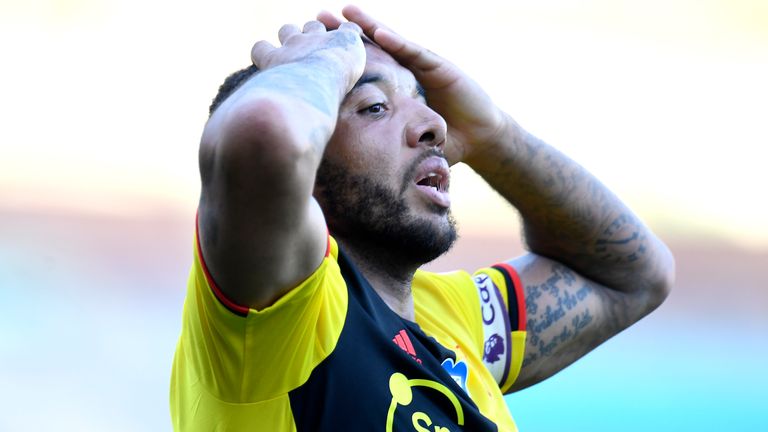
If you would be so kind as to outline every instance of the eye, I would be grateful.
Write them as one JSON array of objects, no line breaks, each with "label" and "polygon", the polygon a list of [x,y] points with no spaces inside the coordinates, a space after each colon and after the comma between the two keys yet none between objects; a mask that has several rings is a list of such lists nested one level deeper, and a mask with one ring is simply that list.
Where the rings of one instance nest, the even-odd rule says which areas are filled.
[{"label": "eye", "polygon": [[383,103],[375,103],[359,111],[362,114],[380,114],[386,111],[387,109],[386,105]]}]

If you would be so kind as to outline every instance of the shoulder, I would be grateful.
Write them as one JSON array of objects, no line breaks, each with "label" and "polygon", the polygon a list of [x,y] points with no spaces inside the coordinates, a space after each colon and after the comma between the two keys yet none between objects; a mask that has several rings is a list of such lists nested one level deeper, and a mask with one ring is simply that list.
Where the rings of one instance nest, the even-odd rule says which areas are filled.
[{"label": "shoulder", "polygon": [[525,303],[519,278],[515,269],[504,263],[480,269],[473,274],[462,271],[439,274],[420,272],[414,280],[414,296],[417,318],[421,317],[425,322],[430,317],[435,323],[419,323],[426,327],[430,325],[436,327],[435,334],[440,331],[464,342],[464,346],[471,347],[477,358],[489,371],[502,390],[507,390],[516,379],[522,363],[525,341]]},{"label": "shoulder", "polygon": [[471,315],[479,306],[476,286],[471,275],[465,271],[461,270],[443,273],[435,273],[420,270],[415,273],[412,286],[415,305],[436,310],[449,310],[462,312],[462,316]]},{"label": "shoulder", "polygon": [[[338,268],[335,242],[331,241],[329,252],[315,271],[297,286],[268,307],[259,310],[238,305],[225,297],[216,287],[216,283],[206,270],[205,261],[196,244],[185,305],[182,334],[177,358],[189,367],[188,373],[218,399],[233,403],[250,403],[270,399],[298,387],[319,364],[334,350],[344,325],[348,303],[347,288]],[[243,374],[261,377],[254,381],[242,381]],[[273,370],[291,371],[278,377],[267,372]]]}]

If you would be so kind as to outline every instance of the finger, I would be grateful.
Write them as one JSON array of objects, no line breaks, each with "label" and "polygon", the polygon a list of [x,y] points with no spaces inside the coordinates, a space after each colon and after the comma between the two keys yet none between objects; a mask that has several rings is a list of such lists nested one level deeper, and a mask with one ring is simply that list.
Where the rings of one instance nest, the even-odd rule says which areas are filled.
[{"label": "finger", "polygon": [[338,28],[342,23],[340,19],[331,13],[327,11],[323,10],[324,11],[319,12],[317,16],[317,20],[323,23],[327,30],[334,30]]},{"label": "finger", "polygon": [[295,25],[291,24],[286,24],[281,27],[278,33],[279,42],[284,45],[290,37],[296,34],[299,34],[300,32],[299,28]]},{"label": "finger", "polygon": [[363,32],[363,31],[360,26],[352,22],[343,22],[338,28],[339,31],[348,30],[348,31],[352,31],[362,36]]},{"label": "finger", "polygon": [[310,21],[304,24],[303,33],[325,33],[326,29],[325,25],[319,21]]},{"label": "finger", "polygon": [[351,22],[358,24],[363,30],[366,36],[375,41],[374,35],[379,28],[388,28],[369,15],[365,13],[359,8],[352,5],[350,5],[345,7],[342,11],[343,16]]},{"label": "finger", "polygon": [[444,61],[439,56],[415,43],[411,42],[399,35],[387,29],[379,28],[376,32],[376,37],[375,42],[401,64],[412,69],[418,69],[424,71],[432,70],[440,66]]},{"label": "finger", "polygon": [[267,41],[263,40],[254,44],[251,51],[251,59],[254,65],[256,65],[259,69],[263,69],[265,59],[267,55],[271,52],[276,49],[272,44]]}]

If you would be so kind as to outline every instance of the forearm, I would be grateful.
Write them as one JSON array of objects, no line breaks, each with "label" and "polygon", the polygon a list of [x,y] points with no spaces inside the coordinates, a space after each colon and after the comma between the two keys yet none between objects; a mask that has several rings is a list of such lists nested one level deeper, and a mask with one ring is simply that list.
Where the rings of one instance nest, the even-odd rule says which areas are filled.
[{"label": "forearm", "polygon": [[321,59],[308,59],[303,61],[281,65],[258,73],[244,84],[214,113],[206,129],[221,138],[214,144],[223,148],[216,150],[234,153],[235,158],[242,161],[243,156],[253,155],[257,161],[273,163],[278,162],[283,158],[287,161],[293,160],[297,157],[310,157],[318,162],[335,127],[338,108],[346,89],[342,79],[343,73],[337,66]]},{"label": "forearm", "polygon": [[658,285],[667,286],[672,256],[666,248],[626,205],[581,166],[557,150],[523,130],[520,126],[507,116],[504,127],[496,139],[466,162],[519,211],[523,220],[526,243],[532,252],[554,259],[606,286],[628,292]]}]

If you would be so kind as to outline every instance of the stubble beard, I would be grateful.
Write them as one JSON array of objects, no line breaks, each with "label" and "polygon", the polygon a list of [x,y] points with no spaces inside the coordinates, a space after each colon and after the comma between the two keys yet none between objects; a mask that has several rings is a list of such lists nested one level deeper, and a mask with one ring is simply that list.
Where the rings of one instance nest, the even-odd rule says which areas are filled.
[{"label": "stubble beard", "polygon": [[416,164],[407,169],[401,180],[403,185],[398,192],[367,177],[348,173],[346,169],[324,159],[317,172],[318,198],[332,234],[357,248],[359,253],[364,253],[384,267],[392,267],[393,271],[402,270],[407,271],[432,261],[449,250],[457,238],[456,223],[449,210],[432,203],[428,204],[430,212],[442,218],[413,215],[406,203],[405,194],[412,180],[412,172]]}]

